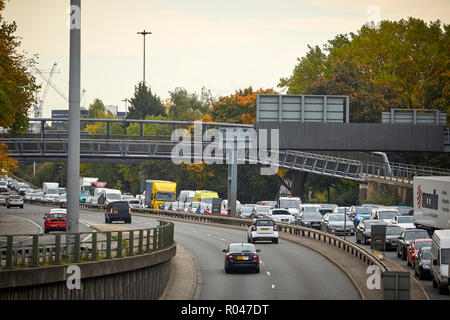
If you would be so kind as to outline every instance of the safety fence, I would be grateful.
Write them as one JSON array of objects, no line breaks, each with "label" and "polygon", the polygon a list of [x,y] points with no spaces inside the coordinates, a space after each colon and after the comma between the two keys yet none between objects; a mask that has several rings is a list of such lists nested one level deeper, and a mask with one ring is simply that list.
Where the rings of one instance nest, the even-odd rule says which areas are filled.
[{"label": "safety fence", "polygon": [[[81,232],[69,234],[71,239],[67,238],[66,233],[40,234],[0,235],[0,260],[2,269],[45,266],[46,265],[55,265],[120,258],[127,256],[141,255],[158,251],[168,248],[174,244],[174,224],[166,221],[160,221],[158,227],[147,229],[116,231]],[[97,205],[97,210],[103,209]]]}]

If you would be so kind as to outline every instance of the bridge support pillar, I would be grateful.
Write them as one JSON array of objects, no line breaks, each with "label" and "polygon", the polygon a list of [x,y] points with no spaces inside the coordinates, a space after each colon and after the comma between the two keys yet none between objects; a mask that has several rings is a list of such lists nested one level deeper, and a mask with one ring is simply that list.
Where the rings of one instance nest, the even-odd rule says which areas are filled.
[{"label": "bridge support pillar", "polygon": [[359,197],[360,203],[374,203],[384,205],[402,205],[413,206],[413,184],[402,183],[386,180],[374,178],[367,178],[367,184],[359,184]]},{"label": "bridge support pillar", "polygon": [[304,186],[308,175],[306,172],[302,172],[291,170],[290,175],[291,173],[292,181],[291,195],[301,197],[304,192]]}]

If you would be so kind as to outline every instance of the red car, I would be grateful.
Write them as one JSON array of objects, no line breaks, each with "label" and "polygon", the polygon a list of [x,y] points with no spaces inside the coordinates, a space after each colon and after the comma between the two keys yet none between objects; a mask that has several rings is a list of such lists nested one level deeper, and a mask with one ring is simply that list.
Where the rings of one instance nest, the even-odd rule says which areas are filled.
[{"label": "red car", "polygon": [[432,242],[432,239],[415,239],[408,248],[407,251],[407,264],[408,266],[412,266],[414,268],[417,255],[419,251],[422,247],[431,246]]},{"label": "red car", "polygon": [[209,206],[206,208],[205,207],[204,214],[211,215],[212,214],[211,209]]},{"label": "red car", "polygon": [[53,211],[47,214],[44,218],[45,219],[44,226],[44,232],[47,233],[50,231],[66,231],[67,212],[62,210],[60,211]]}]

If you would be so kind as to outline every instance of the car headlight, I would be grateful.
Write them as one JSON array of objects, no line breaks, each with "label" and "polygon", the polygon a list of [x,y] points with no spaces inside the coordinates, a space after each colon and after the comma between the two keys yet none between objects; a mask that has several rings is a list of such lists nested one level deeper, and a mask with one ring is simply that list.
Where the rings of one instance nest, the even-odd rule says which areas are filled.
[{"label": "car headlight", "polygon": [[306,221],[304,223],[305,225],[309,225],[311,223]]}]

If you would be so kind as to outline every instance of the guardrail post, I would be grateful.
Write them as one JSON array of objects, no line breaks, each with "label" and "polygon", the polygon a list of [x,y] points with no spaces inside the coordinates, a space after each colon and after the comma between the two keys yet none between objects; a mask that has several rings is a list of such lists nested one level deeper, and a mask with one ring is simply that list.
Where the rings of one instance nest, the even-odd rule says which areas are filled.
[{"label": "guardrail post", "polygon": [[122,257],[122,231],[118,231],[117,248],[117,257]]},{"label": "guardrail post", "polygon": [[152,252],[151,251],[150,245],[151,235],[151,229],[147,229],[146,234],[147,235],[146,240],[146,253]]},{"label": "guardrail post", "polygon": [[92,255],[91,260],[97,260],[98,255],[97,252],[97,234],[98,233],[94,232],[92,234],[92,244],[91,242],[92,250]]},{"label": "guardrail post", "polygon": [[6,259],[6,263],[5,268],[10,269],[14,267],[12,267],[13,253],[13,235],[7,235],[7,246]]},{"label": "guardrail post", "polygon": [[40,235],[37,234],[33,235],[32,246],[32,256],[31,267],[36,267],[38,266],[39,258],[39,236]]},{"label": "guardrail post", "polygon": [[61,264],[61,234],[57,233],[59,234],[55,234],[55,259],[53,264],[57,265]]},{"label": "guardrail post", "polygon": [[75,234],[75,238],[74,253],[73,262],[78,263],[80,262],[80,234],[78,233]]},{"label": "guardrail post", "polygon": [[129,231],[129,245],[128,256],[133,256],[134,254],[134,231]]},{"label": "guardrail post", "polygon": [[107,232],[106,235],[107,244],[106,253],[106,259],[111,259],[111,247],[112,237],[111,232]]},{"label": "guardrail post", "polygon": [[143,229],[139,230],[139,238],[138,253],[140,256],[143,252],[143,230],[141,230]]}]

